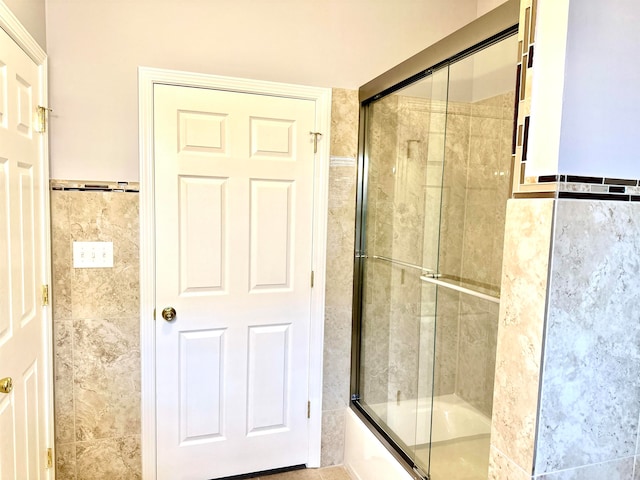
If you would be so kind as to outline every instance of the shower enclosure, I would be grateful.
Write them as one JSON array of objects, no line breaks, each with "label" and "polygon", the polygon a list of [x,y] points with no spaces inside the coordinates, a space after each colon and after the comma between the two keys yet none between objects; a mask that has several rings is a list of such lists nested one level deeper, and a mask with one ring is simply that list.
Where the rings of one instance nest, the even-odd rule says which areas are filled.
[{"label": "shower enclosure", "polygon": [[510,194],[516,74],[517,38],[513,29],[363,102],[355,272],[353,405],[417,473],[432,480],[487,480],[500,289],[501,265],[506,202]]}]

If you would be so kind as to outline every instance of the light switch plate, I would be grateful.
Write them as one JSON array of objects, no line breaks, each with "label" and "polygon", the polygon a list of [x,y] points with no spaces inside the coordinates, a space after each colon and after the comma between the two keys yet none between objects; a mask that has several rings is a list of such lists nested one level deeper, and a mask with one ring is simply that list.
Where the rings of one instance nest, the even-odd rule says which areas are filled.
[{"label": "light switch plate", "polygon": [[113,268],[113,242],[73,242],[73,264],[74,268]]}]

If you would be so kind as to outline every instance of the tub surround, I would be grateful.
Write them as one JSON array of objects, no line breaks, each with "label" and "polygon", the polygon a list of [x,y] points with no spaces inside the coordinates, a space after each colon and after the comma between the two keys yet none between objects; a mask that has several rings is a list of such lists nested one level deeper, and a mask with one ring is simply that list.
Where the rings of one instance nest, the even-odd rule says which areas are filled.
[{"label": "tub surround", "polygon": [[329,176],[329,203],[327,232],[326,279],[323,375],[323,409],[321,467],[343,464],[346,413],[350,399],[350,367],[352,302],[352,281],[354,241],[353,226],[355,219],[356,160],[357,150],[359,105],[356,90],[332,89],[331,136]]}]

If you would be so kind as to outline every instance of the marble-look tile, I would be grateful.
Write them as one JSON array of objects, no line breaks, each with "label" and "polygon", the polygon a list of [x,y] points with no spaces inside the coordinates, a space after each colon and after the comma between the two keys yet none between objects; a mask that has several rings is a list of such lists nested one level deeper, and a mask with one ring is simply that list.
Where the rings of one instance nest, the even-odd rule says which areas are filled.
[{"label": "marble-look tile", "polygon": [[74,391],[73,337],[73,320],[54,320],[54,387],[55,409],[55,436],[57,445],[75,441]]},{"label": "marble-look tile", "polygon": [[640,480],[640,455],[636,455],[634,461],[634,471],[633,480]]},{"label": "marble-look tile", "polygon": [[71,302],[73,318],[124,316],[133,316],[139,314],[139,240],[138,195],[131,193],[107,192],[67,192],[71,197],[71,204],[69,208],[69,230],[71,234],[71,241],[113,241],[114,267],[109,269],[73,269],[71,275]]},{"label": "marble-look tile", "polygon": [[[435,349],[434,395],[439,396],[454,393],[456,388],[456,375],[458,359],[459,329],[459,310],[460,292],[439,287],[435,326],[436,330]],[[425,288],[435,289],[435,286],[425,286]]]},{"label": "marble-look tile", "polygon": [[136,315],[139,311],[139,268],[137,264],[137,255],[126,260],[122,259],[116,260],[116,252],[114,252],[114,269],[76,269],[72,274],[72,306],[74,318],[83,318],[95,316],[102,318],[108,318],[114,316],[122,317]]},{"label": "marble-look tile", "polygon": [[640,325],[636,300],[640,297],[640,283],[636,280],[640,266],[640,205],[630,202],[617,202],[558,200],[557,206],[543,372],[536,460],[536,473],[553,472],[635,455],[640,407]]},{"label": "marble-look tile", "polygon": [[469,296],[461,295],[460,307],[458,356],[456,393],[462,398],[490,418],[492,413],[498,319],[499,306],[492,302]]},{"label": "marble-look tile", "polygon": [[623,480],[634,480],[634,457],[626,457],[628,458],[616,459],[608,462],[592,465],[551,473],[533,476],[533,480],[581,480],[590,479]]},{"label": "marble-look tile", "polygon": [[321,466],[325,467],[343,464],[343,459],[345,439],[345,422],[346,408],[342,409],[323,412],[322,425],[321,454]]},{"label": "marble-look tile", "polygon": [[134,435],[117,438],[84,442],[78,442],[76,448],[77,474],[77,480],[95,480],[99,479],[120,480],[138,480],[142,478],[141,469],[141,449],[139,436]]},{"label": "marble-look tile", "polygon": [[508,458],[501,452],[494,447],[490,447],[488,480],[531,480],[531,475],[526,472]]},{"label": "marble-look tile", "polygon": [[332,92],[331,119],[331,145],[330,149],[331,155],[353,158],[357,157],[358,141],[359,115],[359,108],[358,91],[334,88]]},{"label": "marble-look tile", "polygon": [[375,404],[387,401],[387,387],[389,376],[389,312],[390,306],[386,304],[379,304],[365,303],[361,331],[361,346],[360,393],[367,404]]},{"label": "marble-look tile", "polygon": [[140,375],[139,322],[138,318],[112,319],[105,320],[88,319],[74,321],[75,363],[75,407],[76,439],[80,441],[136,434],[140,432]]},{"label": "marble-look tile", "polygon": [[393,401],[417,398],[418,390],[418,375],[420,348],[420,326],[419,303],[395,302],[391,305],[390,314],[389,341],[389,362],[388,399]]},{"label": "marble-look tile", "polygon": [[74,443],[66,443],[64,444],[57,444],[55,449],[56,461],[56,480],[76,480],[76,448]]},{"label": "marble-look tile", "polygon": [[502,275],[502,292],[499,317],[492,423],[492,444],[525,471],[532,471],[534,453],[535,430],[538,407],[538,392],[548,273],[548,261],[551,242],[554,200],[550,199],[519,199],[508,201],[505,231],[504,260]]},{"label": "marble-look tile", "polygon": [[52,277],[51,300],[54,318],[58,319],[65,318],[71,318],[72,314],[71,299],[71,283],[72,249],[69,220],[69,213],[72,198],[70,192],[58,191],[51,191],[50,199],[51,207],[51,241],[52,263]]},{"label": "marble-look tile", "polygon": [[341,166],[339,167],[330,167],[329,176],[329,189],[330,205],[328,210],[326,276],[327,280],[325,301],[326,305],[335,306],[351,306],[352,302],[353,282],[353,263],[354,241],[355,207],[356,167]]},{"label": "marble-look tile", "polygon": [[336,307],[326,306],[325,311],[325,328],[323,368],[323,410],[334,410],[348,406],[350,390],[351,344],[351,334],[352,312],[351,307]]}]

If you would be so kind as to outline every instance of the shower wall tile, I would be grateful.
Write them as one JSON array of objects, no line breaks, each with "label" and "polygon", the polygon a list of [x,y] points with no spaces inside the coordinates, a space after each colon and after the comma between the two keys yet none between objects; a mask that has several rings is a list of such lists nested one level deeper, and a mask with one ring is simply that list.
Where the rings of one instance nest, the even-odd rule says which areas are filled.
[{"label": "shower wall tile", "polygon": [[537,474],[575,468],[635,455],[640,407],[640,325],[637,302],[640,297],[640,283],[636,280],[640,266],[640,205],[632,202],[618,202],[558,200],[550,286],[545,351],[541,390],[539,428],[535,470]]},{"label": "shower wall tile", "polygon": [[616,459],[608,462],[592,465],[551,473],[533,476],[533,480],[576,480],[595,479],[618,480],[634,480],[634,457],[625,457],[627,458]]},{"label": "shower wall tile", "polygon": [[394,302],[390,309],[389,346],[389,362],[388,399],[393,400],[415,399],[418,395],[418,388],[420,345],[420,305],[416,303],[410,303]]},{"label": "shower wall tile", "polygon": [[459,320],[460,324],[457,371],[456,376],[457,380],[456,393],[489,418],[492,414],[496,343],[497,337],[499,305],[485,300],[461,294]]},{"label": "shower wall tile", "polygon": [[351,331],[352,311],[350,307],[338,306],[327,306],[325,310],[325,343],[323,363],[324,378],[323,383],[323,410],[334,410],[347,407],[349,403],[350,393],[350,369]]},{"label": "shower wall tile", "polygon": [[[350,400],[350,365],[352,312],[355,206],[359,106],[357,90],[332,89],[331,136],[329,178],[325,304],[323,375],[323,405],[321,466],[341,465],[344,446],[344,414]],[[340,161],[332,161],[337,156]]]},{"label": "shower wall tile", "polygon": [[333,88],[332,93],[331,116],[331,142],[330,151],[332,156],[356,158],[358,147],[359,111],[358,91],[352,90]]},{"label": "shower wall tile", "polygon": [[[534,453],[535,430],[538,407],[538,391],[548,275],[548,261],[551,242],[554,199],[520,199],[508,201],[505,227],[504,260],[502,272],[502,290],[499,317],[491,440],[494,451],[499,451],[510,461],[526,472],[532,472]],[[501,478],[489,468],[492,478]]]},{"label": "shower wall tile", "polygon": [[383,304],[364,303],[363,320],[361,331],[361,386],[361,393],[367,404],[375,404],[387,401],[387,384],[389,376],[389,316],[390,306]]},{"label": "shower wall tile", "polygon": [[327,235],[327,256],[326,265],[328,282],[326,284],[326,304],[332,306],[351,306],[352,302],[353,280],[353,267],[355,208],[355,187],[357,175],[354,158],[353,166],[330,166],[329,178],[330,184]]},{"label": "shower wall tile", "polygon": [[[434,395],[438,396],[456,393],[456,378],[458,359],[459,329],[459,315],[458,308],[461,294],[453,290],[442,288],[438,288],[438,295],[435,326],[436,330],[435,350]],[[425,285],[425,289],[435,289],[435,287]]]},{"label": "shower wall tile", "polygon": [[489,465],[489,471],[488,480],[531,480],[531,475],[523,470],[506,457],[502,452],[492,446],[490,450]]},{"label": "shower wall tile", "polygon": [[343,458],[345,443],[345,429],[347,408],[327,411],[323,411],[322,426],[321,455],[321,466],[325,467],[343,464]]}]

